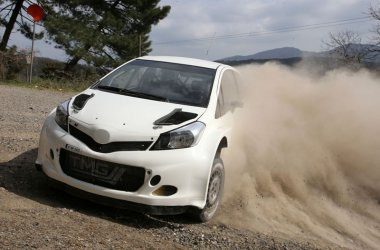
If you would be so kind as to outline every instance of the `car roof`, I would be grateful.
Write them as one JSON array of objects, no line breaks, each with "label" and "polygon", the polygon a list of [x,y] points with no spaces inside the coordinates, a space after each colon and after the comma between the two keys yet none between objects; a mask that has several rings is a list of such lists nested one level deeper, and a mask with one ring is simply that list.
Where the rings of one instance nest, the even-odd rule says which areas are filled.
[{"label": "car roof", "polygon": [[204,60],[192,58],[185,57],[167,56],[143,56],[136,59],[159,61],[173,63],[189,65],[207,68],[210,68],[215,69],[222,65],[225,66],[225,65],[220,63]]}]

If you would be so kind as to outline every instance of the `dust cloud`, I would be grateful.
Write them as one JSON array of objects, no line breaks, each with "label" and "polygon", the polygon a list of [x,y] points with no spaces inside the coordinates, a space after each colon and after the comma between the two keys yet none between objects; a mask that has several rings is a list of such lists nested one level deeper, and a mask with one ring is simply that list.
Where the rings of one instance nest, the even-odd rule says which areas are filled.
[{"label": "dust cloud", "polygon": [[274,64],[267,64],[260,66],[247,66],[239,68],[247,85],[244,108],[238,111],[232,145],[223,155],[226,167],[226,184],[222,208],[217,220],[221,222],[265,233],[298,240],[307,239],[330,246],[335,245],[351,248],[378,248],[380,244],[380,80],[366,71],[353,72],[343,71],[332,71],[320,77],[309,76],[306,70],[293,70]]}]

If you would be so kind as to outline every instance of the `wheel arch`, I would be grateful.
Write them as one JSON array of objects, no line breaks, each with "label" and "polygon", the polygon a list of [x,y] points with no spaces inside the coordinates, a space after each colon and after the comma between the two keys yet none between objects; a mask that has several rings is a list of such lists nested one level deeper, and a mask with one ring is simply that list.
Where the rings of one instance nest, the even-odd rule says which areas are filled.
[{"label": "wheel arch", "polygon": [[223,148],[227,148],[228,146],[228,141],[226,136],[224,136],[220,141],[215,154],[215,158],[220,158],[220,155]]},{"label": "wheel arch", "polygon": [[[208,171],[207,179],[205,179],[205,183],[203,197],[203,207],[206,203],[207,193],[209,185],[209,180],[211,175],[213,164],[216,158],[217,159],[221,159],[221,153],[223,148],[227,148],[228,146],[228,134],[223,134],[225,135],[222,135],[216,139],[215,140],[211,148],[207,148],[212,155],[213,152],[213,156],[211,159],[211,154],[209,159],[210,163]],[[204,208],[202,207],[197,207],[200,208]]]}]

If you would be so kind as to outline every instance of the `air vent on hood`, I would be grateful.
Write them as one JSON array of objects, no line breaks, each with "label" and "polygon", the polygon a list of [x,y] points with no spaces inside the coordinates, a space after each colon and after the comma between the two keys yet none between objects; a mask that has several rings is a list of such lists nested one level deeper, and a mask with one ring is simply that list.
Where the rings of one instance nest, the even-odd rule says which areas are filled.
[{"label": "air vent on hood", "polygon": [[154,122],[154,125],[177,125],[189,120],[193,119],[197,117],[197,115],[196,113],[186,112],[182,111],[182,109],[174,109],[172,112],[160,118]]},{"label": "air vent on hood", "polygon": [[93,97],[95,95],[93,94],[89,95],[85,94],[81,94],[74,98],[73,105],[74,109],[79,110],[83,109],[83,108],[89,99]]}]

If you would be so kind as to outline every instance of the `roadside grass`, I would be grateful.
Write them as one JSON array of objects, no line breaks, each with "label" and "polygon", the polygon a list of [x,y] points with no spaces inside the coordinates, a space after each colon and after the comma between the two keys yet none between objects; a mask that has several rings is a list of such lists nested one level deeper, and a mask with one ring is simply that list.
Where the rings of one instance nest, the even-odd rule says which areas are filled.
[{"label": "roadside grass", "polygon": [[68,92],[78,92],[83,90],[87,88],[96,81],[83,80],[85,81],[73,80],[60,80],[38,79],[33,79],[31,83],[21,80],[4,80],[0,81],[0,85],[7,85],[23,87],[38,89],[47,89]]}]

